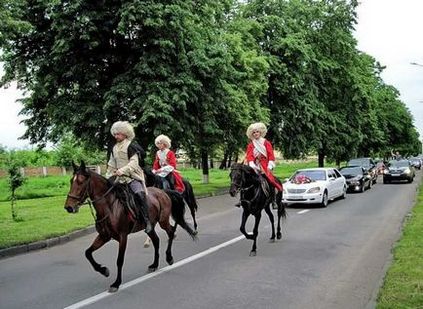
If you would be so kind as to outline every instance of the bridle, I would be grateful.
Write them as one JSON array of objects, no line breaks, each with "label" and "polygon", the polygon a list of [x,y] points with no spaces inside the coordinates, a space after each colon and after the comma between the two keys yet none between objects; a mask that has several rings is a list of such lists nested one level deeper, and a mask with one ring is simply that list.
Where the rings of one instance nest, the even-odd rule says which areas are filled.
[{"label": "bridle", "polygon": [[115,184],[114,184],[101,196],[93,200],[91,200],[89,196],[90,186],[90,180],[91,176],[92,175],[88,174],[86,179],[84,182],[86,183],[84,193],[79,196],[69,194],[66,196],[72,199],[77,200],[78,203],[75,206],[79,208],[83,205],[88,204],[90,207],[91,214],[97,224],[101,223],[102,222],[109,217],[109,214],[105,216],[101,219],[98,219],[94,213],[93,205],[97,202],[103,199],[112,191],[115,186]]},{"label": "bridle", "polygon": [[259,194],[259,188],[256,189],[254,197],[250,200],[243,199],[243,193],[244,193],[254,188],[255,187],[254,183],[249,186],[244,188],[243,185],[245,177],[243,173],[246,172],[241,168],[243,167],[231,167],[231,172],[235,171],[239,171],[242,175],[242,179],[240,183],[234,182],[232,178],[231,179],[231,183],[235,188],[236,189],[235,193],[241,192],[240,193],[241,198],[240,200],[242,204],[244,202],[250,205],[252,203],[258,198]]}]

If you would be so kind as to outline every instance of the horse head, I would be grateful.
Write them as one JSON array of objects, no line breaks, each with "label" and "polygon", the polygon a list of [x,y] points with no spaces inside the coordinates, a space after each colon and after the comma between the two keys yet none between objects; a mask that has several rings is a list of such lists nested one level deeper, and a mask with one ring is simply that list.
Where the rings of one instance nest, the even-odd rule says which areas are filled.
[{"label": "horse head", "polygon": [[68,193],[64,208],[70,213],[78,213],[80,206],[84,204],[85,200],[89,197],[89,189],[90,171],[86,167],[85,163],[81,159],[81,164],[79,167],[72,161],[73,170],[74,168],[73,176],[70,182],[71,184],[69,193]]},{"label": "horse head", "polygon": [[250,185],[251,179],[253,179],[257,176],[254,170],[250,166],[243,164],[238,163],[234,163],[231,167],[230,177],[231,181],[231,184],[229,192],[232,197],[233,197],[242,189]]}]

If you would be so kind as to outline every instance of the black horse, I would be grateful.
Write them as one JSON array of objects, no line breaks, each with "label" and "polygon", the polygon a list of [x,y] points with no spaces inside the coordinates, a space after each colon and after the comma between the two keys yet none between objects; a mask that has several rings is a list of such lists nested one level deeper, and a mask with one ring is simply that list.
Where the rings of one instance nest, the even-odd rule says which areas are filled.
[{"label": "black horse", "polygon": [[[194,228],[197,231],[196,213],[198,209],[198,205],[193,191],[193,188],[189,181],[183,178],[182,179],[183,183],[185,187],[185,191],[182,194],[183,198],[188,206],[192,217],[193,218]],[[163,178],[153,173],[150,167],[144,166],[143,168],[145,176],[146,184],[147,187],[155,187],[163,189]]]},{"label": "black horse", "polygon": [[[230,194],[233,198],[239,191],[241,195],[241,205],[243,209],[242,220],[240,230],[245,236],[248,239],[253,240],[253,245],[249,256],[256,256],[256,244],[258,233],[258,228],[260,221],[263,208],[271,221],[272,231],[270,241],[275,242],[275,236],[274,217],[270,206],[273,198],[269,191],[274,189],[268,185],[267,180],[262,176],[257,174],[252,168],[247,165],[236,163],[234,163],[231,168],[230,177],[231,179]],[[286,212],[285,207],[282,202],[282,192],[278,192],[276,195],[276,199],[278,218],[277,233],[276,235],[278,240],[282,238],[280,221],[282,217],[286,219]],[[252,234],[246,232],[245,226],[247,220],[250,215],[255,216],[255,222]],[[279,183],[281,183],[279,179],[275,178]]]}]

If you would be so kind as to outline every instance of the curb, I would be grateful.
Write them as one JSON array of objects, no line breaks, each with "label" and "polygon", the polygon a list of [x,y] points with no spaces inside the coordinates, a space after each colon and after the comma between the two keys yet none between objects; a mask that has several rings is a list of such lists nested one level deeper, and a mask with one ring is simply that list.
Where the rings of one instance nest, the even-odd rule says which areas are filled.
[{"label": "curb", "polygon": [[[77,238],[87,235],[96,231],[95,227],[94,225],[78,230],[77,230],[68,234],[43,240],[27,244],[15,246],[3,249],[0,249],[0,259],[14,256],[30,252],[31,251],[48,248],[71,241]],[[226,194],[229,192],[228,188],[223,190],[221,190],[197,197],[196,199],[200,199],[205,198]]]},{"label": "curb", "polygon": [[42,249],[51,247],[68,242],[75,239],[86,235],[94,232],[96,227],[91,226],[86,228],[74,231],[68,234],[39,241],[23,245],[20,245],[3,249],[0,249],[0,259],[7,257],[14,256],[20,254],[26,253],[30,251]]}]

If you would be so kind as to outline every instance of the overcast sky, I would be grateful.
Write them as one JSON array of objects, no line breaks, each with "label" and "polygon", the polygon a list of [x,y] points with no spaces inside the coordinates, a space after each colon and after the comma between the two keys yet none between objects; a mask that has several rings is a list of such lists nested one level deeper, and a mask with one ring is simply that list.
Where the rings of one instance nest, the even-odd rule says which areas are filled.
[{"label": "overcast sky", "polygon": [[[423,26],[423,0],[362,0],[358,10],[358,23],[355,34],[358,41],[358,49],[371,55],[387,68],[382,75],[385,83],[392,85],[400,91],[402,100],[410,110],[414,118],[416,127],[423,139],[423,38],[422,34]],[[25,131],[25,127],[19,123],[22,118],[17,117],[21,107],[15,100],[20,97],[20,93],[13,84],[7,89],[0,89],[1,110],[0,115],[0,144],[10,149],[15,148],[29,147],[29,143],[18,139]],[[420,64],[421,66],[411,64],[412,62]]]}]

